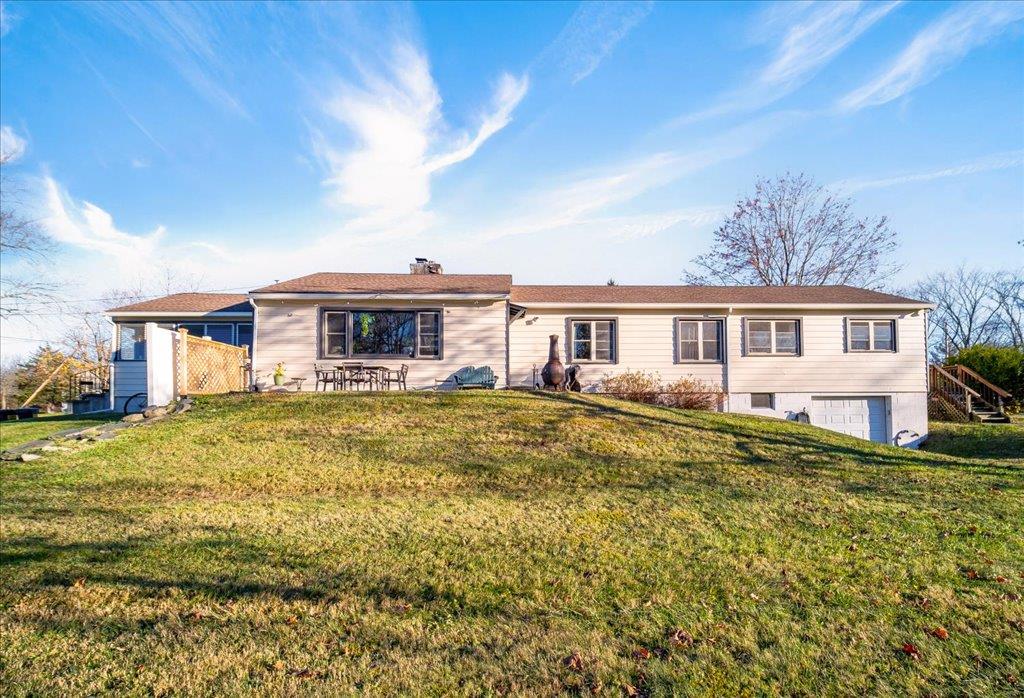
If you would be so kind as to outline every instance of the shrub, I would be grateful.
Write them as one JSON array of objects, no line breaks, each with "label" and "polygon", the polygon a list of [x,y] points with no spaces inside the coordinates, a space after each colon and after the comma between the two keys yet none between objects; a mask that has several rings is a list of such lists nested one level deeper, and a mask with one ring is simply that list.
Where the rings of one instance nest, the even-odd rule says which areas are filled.
[{"label": "shrub", "polygon": [[963,365],[982,375],[985,379],[1011,393],[1016,407],[1019,409],[1024,402],[1024,348],[1016,347],[1000,347],[989,345],[977,345],[963,349],[948,359],[947,363]]},{"label": "shrub", "polygon": [[690,377],[685,377],[677,380],[666,387],[662,396],[664,404],[685,409],[704,410],[710,411],[719,409],[724,399],[724,393],[713,385],[705,381]]},{"label": "shrub", "polygon": [[606,377],[602,383],[602,392],[627,400],[648,404],[658,404],[686,409],[707,410],[717,410],[725,397],[722,391],[710,383],[691,377],[681,378],[667,386],[663,386],[658,375],[639,371],[634,371]]},{"label": "shrub", "polygon": [[639,371],[634,371],[606,377],[602,380],[602,392],[611,394],[622,399],[649,404],[656,404],[659,400],[659,394],[661,390],[661,382],[657,375]]}]

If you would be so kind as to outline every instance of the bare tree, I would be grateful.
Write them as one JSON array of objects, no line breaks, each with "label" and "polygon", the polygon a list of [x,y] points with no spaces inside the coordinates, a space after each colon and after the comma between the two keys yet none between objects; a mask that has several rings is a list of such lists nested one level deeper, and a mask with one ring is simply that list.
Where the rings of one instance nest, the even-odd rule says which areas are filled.
[{"label": "bare tree", "polygon": [[6,168],[13,158],[11,153],[0,153],[0,261],[5,269],[0,278],[0,318],[28,317],[51,311],[58,300],[59,284],[55,282],[47,265],[54,251],[54,244],[33,219],[25,217],[20,211],[20,191],[7,174]]},{"label": "bare tree", "polygon": [[808,176],[787,174],[772,180],[762,179],[756,183],[754,195],[738,201],[734,212],[715,232],[712,250],[691,260],[702,271],[685,275],[688,281],[695,284],[812,285],[847,284],[872,287],[880,285],[900,268],[890,258],[897,246],[895,233],[890,229],[886,218],[856,218],[852,211],[852,199],[840,197],[817,185]]},{"label": "bare tree", "polygon": [[936,303],[938,308],[932,312],[929,327],[929,343],[936,358],[943,358],[956,353],[962,349],[979,344],[1022,346],[1022,321],[1024,317],[1024,274],[1020,271],[991,271],[961,267],[953,270],[933,273],[907,290],[906,294]]},{"label": "bare tree", "polygon": [[1005,341],[1017,347],[1024,347],[1024,268],[1011,272],[1002,272],[995,274],[991,284],[991,290],[998,308],[999,323]]}]

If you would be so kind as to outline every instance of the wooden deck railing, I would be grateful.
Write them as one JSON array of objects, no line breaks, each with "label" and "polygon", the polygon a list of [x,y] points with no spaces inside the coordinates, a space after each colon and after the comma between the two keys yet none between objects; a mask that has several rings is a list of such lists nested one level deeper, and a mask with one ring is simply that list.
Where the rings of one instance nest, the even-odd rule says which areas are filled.
[{"label": "wooden deck railing", "polygon": [[974,405],[974,400],[980,398],[980,393],[973,389],[943,367],[932,363],[929,367],[929,380],[932,396],[939,399],[965,417],[970,418]]},{"label": "wooden deck railing", "polygon": [[975,390],[978,394],[978,398],[1001,414],[1005,412],[1006,402],[1013,396],[1008,392],[993,384],[972,369],[958,364],[944,366],[947,372],[955,377],[963,384]]}]

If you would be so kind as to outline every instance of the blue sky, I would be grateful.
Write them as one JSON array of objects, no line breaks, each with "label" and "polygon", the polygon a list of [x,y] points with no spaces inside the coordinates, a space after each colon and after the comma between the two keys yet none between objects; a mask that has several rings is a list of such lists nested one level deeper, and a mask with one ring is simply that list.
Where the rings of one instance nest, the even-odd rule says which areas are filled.
[{"label": "blue sky", "polygon": [[902,283],[961,262],[989,266],[1020,264],[1024,217],[1024,3],[499,3],[339,4],[34,3],[5,1],[2,21],[0,121],[5,149],[21,153],[13,166],[46,229],[62,244],[59,272],[77,298],[88,299],[126,285],[158,290],[168,274],[202,290],[246,288],[315,271],[405,271],[412,256],[435,257],[450,271],[512,273],[518,282],[676,283],[692,257],[706,250],[715,226],[757,177],[800,170],[855,197],[857,213],[888,216],[901,239]]}]

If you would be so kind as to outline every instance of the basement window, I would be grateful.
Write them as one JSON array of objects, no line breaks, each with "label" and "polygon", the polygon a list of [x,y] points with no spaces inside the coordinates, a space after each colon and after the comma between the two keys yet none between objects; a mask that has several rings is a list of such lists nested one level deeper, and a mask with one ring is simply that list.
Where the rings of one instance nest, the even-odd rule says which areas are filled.
[{"label": "basement window", "polygon": [[774,409],[774,393],[751,393],[751,407],[757,409]]}]

